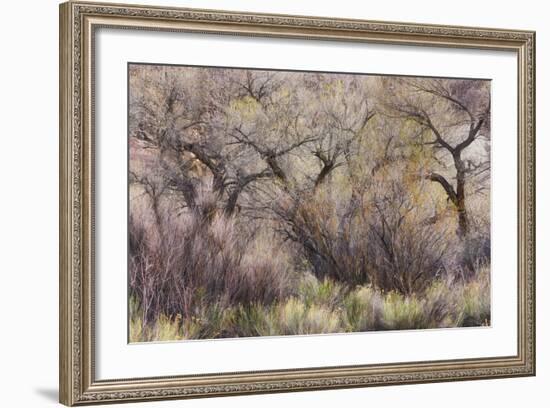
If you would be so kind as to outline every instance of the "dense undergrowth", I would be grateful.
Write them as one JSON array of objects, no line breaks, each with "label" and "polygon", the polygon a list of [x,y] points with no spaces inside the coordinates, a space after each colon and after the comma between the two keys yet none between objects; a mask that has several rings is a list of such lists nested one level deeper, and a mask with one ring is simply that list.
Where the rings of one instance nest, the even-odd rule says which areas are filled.
[{"label": "dense undergrowth", "polygon": [[129,337],[132,342],[441,328],[490,325],[491,205],[491,176],[490,81],[476,80],[192,67],[159,66],[140,64],[129,67],[129,307]]},{"label": "dense undergrowth", "polygon": [[257,303],[227,307],[217,302],[198,305],[194,315],[186,319],[180,314],[173,316],[161,315],[144,326],[142,312],[134,298],[131,302],[130,341],[135,342],[265,336],[358,332],[384,330],[426,329],[490,325],[490,298],[489,267],[481,266],[476,278],[466,283],[452,283],[438,279],[421,295],[406,296],[395,291],[385,292],[374,289],[370,286],[359,286],[352,290],[347,290],[341,285],[331,280],[319,281],[311,275],[300,282],[294,296],[268,305]]}]

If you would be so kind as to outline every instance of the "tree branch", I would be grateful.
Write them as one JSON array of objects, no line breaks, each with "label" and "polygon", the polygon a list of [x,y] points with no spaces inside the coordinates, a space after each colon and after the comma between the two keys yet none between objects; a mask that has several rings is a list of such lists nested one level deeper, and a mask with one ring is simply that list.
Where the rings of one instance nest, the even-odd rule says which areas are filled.
[{"label": "tree branch", "polygon": [[452,185],[441,175],[437,173],[432,173],[427,176],[427,179],[439,183],[443,188],[447,194],[448,197],[453,203],[456,207],[458,204],[458,199],[457,194],[454,189]]}]

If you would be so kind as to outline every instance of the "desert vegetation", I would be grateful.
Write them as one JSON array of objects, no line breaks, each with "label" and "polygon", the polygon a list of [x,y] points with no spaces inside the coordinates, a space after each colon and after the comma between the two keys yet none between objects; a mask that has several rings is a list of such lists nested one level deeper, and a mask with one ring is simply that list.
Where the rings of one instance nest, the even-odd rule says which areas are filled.
[{"label": "desert vegetation", "polygon": [[405,77],[131,64],[129,68],[129,339],[134,342],[164,340],[199,339],[475,326],[490,325],[490,81],[478,80]]}]

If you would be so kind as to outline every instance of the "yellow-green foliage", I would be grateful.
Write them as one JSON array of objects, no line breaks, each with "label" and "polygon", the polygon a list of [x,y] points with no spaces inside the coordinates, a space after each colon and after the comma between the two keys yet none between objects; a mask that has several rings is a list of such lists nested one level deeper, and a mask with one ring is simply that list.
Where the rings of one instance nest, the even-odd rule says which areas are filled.
[{"label": "yellow-green foliage", "polygon": [[417,329],[426,328],[426,323],[424,320],[424,312],[421,301],[414,296],[410,297],[406,297],[396,292],[389,292],[384,298],[382,311],[383,326],[385,329],[392,330]]},{"label": "yellow-green foliage", "polygon": [[298,295],[302,302],[308,307],[315,304],[318,305],[325,305],[330,307],[341,301],[340,300],[344,290],[342,285],[334,281],[327,279],[319,281],[311,275],[309,275],[301,281],[298,291]]},{"label": "yellow-green foliage", "polygon": [[361,287],[347,295],[343,301],[343,311],[342,317],[347,331],[366,331],[375,329],[381,325],[381,320],[383,303],[381,294],[369,286],[365,287]]},{"label": "yellow-green foliage", "polygon": [[479,278],[470,282],[464,286],[459,294],[459,302],[462,306],[462,311],[459,317],[458,325],[463,326],[475,326],[484,325],[486,326],[490,324],[491,312],[490,284],[489,271],[489,267],[483,267]]},{"label": "yellow-green foliage", "polygon": [[338,314],[324,306],[316,304],[312,304],[308,306],[303,302],[294,298],[292,298],[277,309],[274,315],[281,334],[285,335],[332,333],[337,332],[341,330],[340,321]]},{"label": "yellow-green foliage", "polygon": [[220,338],[357,332],[377,330],[401,330],[490,325],[490,298],[489,267],[480,267],[476,278],[465,283],[436,280],[424,293],[408,296],[395,292],[382,292],[370,286],[359,286],[352,290],[345,290],[342,285],[330,280],[320,281],[309,275],[299,283],[295,296],[269,305],[251,304],[223,308],[218,304],[205,304],[197,310],[197,315],[189,319],[182,319],[179,315],[171,318],[160,316],[154,322],[144,325],[140,311],[133,298],[130,302],[130,342]]},{"label": "yellow-green foliage", "polygon": [[182,340],[185,338],[180,328],[181,323],[180,318],[170,319],[162,314],[153,324],[144,326],[142,318],[138,316],[130,320],[130,342],[157,341],[167,341]]},{"label": "yellow-green foliage", "polygon": [[240,115],[241,119],[250,120],[257,114],[260,107],[257,101],[253,99],[253,98],[249,96],[245,96],[245,97],[238,99],[233,100],[230,105],[230,109],[233,111],[235,115]]}]

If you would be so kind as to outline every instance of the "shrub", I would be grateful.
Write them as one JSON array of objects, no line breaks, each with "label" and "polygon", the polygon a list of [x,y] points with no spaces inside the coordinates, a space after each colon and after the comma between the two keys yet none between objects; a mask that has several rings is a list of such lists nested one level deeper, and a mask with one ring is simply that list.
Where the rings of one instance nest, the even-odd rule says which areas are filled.
[{"label": "shrub", "polygon": [[277,309],[276,316],[280,334],[284,335],[313,334],[332,333],[342,331],[340,324],[340,320],[336,312],[331,310],[325,306],[313,304],[307,306],[302,302],[295,298],[291,298]]},{"label": "shrub", "polygon": [[324,280],[320,281],[312,275],[307,275],[299,282],[297,295],[306,306],[317,305],[323,305],[329,308],[333,308],[340,303],[346,291],[344,284],[325,278]]},{"label": "shrub", "polygon": [[319,189],[291,203],[283,202],[278,214],[286,223],[286,232],[289,238],[296,243],[300,251],[308,262],[311,268],[311,272],[320,280],[329,279],[340,282],[351,287],[369,282],[367,235],[365,220],[356,210],[356,204],[354,200],[350,200],[347,205],[342,205]]},{"label": "shrub", "polygon": [[182,340],[186,338],[183,334],[180,328],[180,318],[171,319],[164,315],[157,316],[153,324],[144,325],[140,316],[133,317],[130,321],[130,336],[129,341],[132,342],[165,341],[173,341]]},{"label": "shrub", "polygon": [[454,295],[462,286],[457,282],[453,283],[451,279],[437,279],[427,288],[422,296],[424,302],[423,306],[425,319],[428,323],[426,328],[449,327],[455,327],[458,314],[459,316],[461,305]]},{"label": "shrub", "polygon": [[453,242],[454,233],[444,220],[440,222],[426,218],[425,210],[419,208],[409,195],[401,183],[393,182],[383,184],[373,198],[372,204],[375,209],[372,220],[369,224],[369,240],[372,244],[369,261],[371,267],[373,285],[386,291],[397,291],[402,294],[409,296],[416,293],[421,293],[443,274],[445,270],[444,260],[449,257],[449,248]]},{"label": "shrub", "polygon": [[312,273],[321,281],[328,279],[339,282],[351,289],[358,285],[372,284],[376,288],[408,295],[424,290],[452,264],[450,247],[457,243],[453,228],[444,220],[440,221],[430,220],[425,210],[413,202],[405,187],[399,181],[376,186],[371,194],[364,193],[361,198],[350,194],[346,202],[345,194],[336,198],[319,189],[295,202],[283,201],[278,214],[285,220],[287,236],[295,242],[310,265]]},{"label": "shrub", "polygon": [[201,307],[205,304],[219,304],[221,308],[241,304],[270,304],[287,296],[290,291],[290,274],[285,257],[281,257],[271,244],[256,239],[243,237],[233,217],[227,217],[224,213],[216,214],[209,213],[209,218],[190,212],[177,217],[165,211],[160,218],[162,224],[155,229],[150,226],[155,224],[146,217],[130,217],[130,292],[139,303],[144,325],[158,315],[174,316],[180,315],[187,319],[202,314]]},{"label": "shrub", "polygon": [[227,311],[226,318],[224,321],[224,326],[223,337],[243,337],[266,336],[275,335],[279,334],[271,315],[270,308],[259,304],[252,304],[250,305],[239,305],[232,309]]},{"label": "shrub", "polygon": [[143,324],[139,303],[131,299],[130,342],[140,341],[268,336],[353,332],[360,332],[376,330],[403,330],[490,325],[489,268],[485,266],[479,269],[474,279],[465,282],[454,279],[436,279],[422,294],[404,295],[396,291],[385,292],[369,285],[343,291],[344,286],[331,280],[319,281],[312,276],[306,277],[297,286],[296,293],[285,299],[280,299],[270,304],[255,303],[227,305],[221,302],[210,302],[199,296],[195,314],[187,317],[176,315],[169,318],[164,314],[157,316],[147,324]]},{"label": "shrub", "polygon": [[382,325],[385,330],[394,330],[417,329],[426,328],[426,322],[425,322],[422,304],[419,300],[414,297],[407,297],[395,292],[390,292],[385,296],[382,311]]},{"label": "shrub", "polygon": [[343,301],[343,320],[347,331],[353,332],[375,330],[382,328],[382,314],[383,302],[381,294],[370,286],[365,287],[360,287],[348,294]]},{"label": "shrub", "polygon": [[462,289],[458,294],[459,298],[458,302],[461,306],[461,312],[458,318],[457,325],[466,327],[473,326],[485,326],[490,325],[491,317],[490,271],[490,268],[486,265],[480,267],[476,278],[471,280],[464,285]]}]

